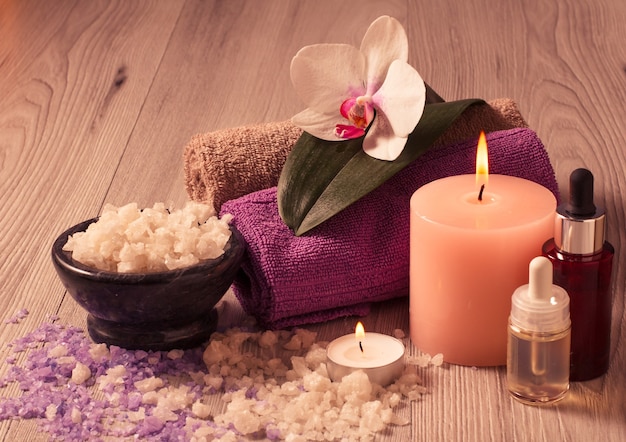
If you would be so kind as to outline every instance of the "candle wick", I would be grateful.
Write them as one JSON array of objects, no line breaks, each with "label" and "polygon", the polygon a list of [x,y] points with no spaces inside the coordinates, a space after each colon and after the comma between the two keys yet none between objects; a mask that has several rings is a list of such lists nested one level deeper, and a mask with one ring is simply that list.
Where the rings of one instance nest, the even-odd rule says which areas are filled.
[{"label": "candle wick", "polygon": [[359,347],[362,353],[364,351],[363,348],[362,343],[363,342],[359,341]]},{"label": "candle wick", "polygon": [[483,197],[483,194],[485,186],[486,185],[482,184],[479,192],[478,199],[480,201],[482,201]]}]

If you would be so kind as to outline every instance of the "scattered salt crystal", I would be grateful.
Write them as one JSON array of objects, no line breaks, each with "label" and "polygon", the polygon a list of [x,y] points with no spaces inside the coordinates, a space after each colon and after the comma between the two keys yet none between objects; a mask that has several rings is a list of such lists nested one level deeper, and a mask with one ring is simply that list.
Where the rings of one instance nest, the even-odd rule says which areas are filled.
[{"label": "scattered salt crystal", "polygon": [[17,324],[21,322],[21,320],[28,316],[29,312],[26,308],[24,308],[19,310],[12,316],[4,321],[5,324]]},{"label": "scattered salt crystal", "polygon": [[209,418],[211,415],[211,407],[198,401],[197,401],[193,403],[191,410],[193,414],[199,418],[204,419]]},{"label": "scattered salt crystal", "polygon": [[313,391],[324,392],[329,390],[331,386],[331,380],[315,372],[311,372],[303,376],[303,386],[306,391]]},{"label": "scattered salt crystal", "polygon": [[142,395],[142,402],[143,404],[152,405],[157,405],[159,401],[159,397],[160,397],[159,393],[153,390],[154,391],[148,391]]},{"label": "scattered salt crystal", "polygon": [[307,365],[305,357],[293,356],[291,360],[293,371],[297,378],[302,378],[306,375],[310,373],[311,371]]},{"label": "scattered salt crystal", "polygon": [[82,415],[80,411],[75,407],[73,407],[71,411],[71,419],[72,423],[77,424],[83,423],[82,422]]},{"label": "scattered salt crystal", "polygon": [[255,414],[248,410],[245,409],[233,415],[232,423],[236,430],[245,435],[253,433],[260,429],[261,421],[259,417]]},{"label": "scattered salt crystal", "polygon": [[218,363],[223,360],[232,354],[232,352],[230,348],[219,340],[212,340],[206,350],[204,351],[203,356],[204,363],[208,366]]},{"label": "scattered salt crystal", "polygon": [[180,349],[175,349],[168,352],[167,355],[168,358],[174,360],[182,358],[183,354],[184,356],[184,351]]},{"label": "scattered salt crystal", "polygon": [[209,375],[205,375],[203,379],[206,386],[210,387],[215,391],[219,391],[222,386],[223,382],[223,377],[219,376]]},{"label": "scattered salt crystal", "polygon": [[75,367],[72,370],[71,377],[71,381],[77,384],[82,384],[88,380],[91,376],[91,372],[90,368],[81,362],[77,362]]},{"label": "scattered salt crystal", "polygon": [[56,360],[57,364],[62,365],[74,365],[76,361],[74,357],[72,356],[64,356],[56,358]]},{"label": "scattered salt crystal", "polygon": [[294,351],[299,350],[303,348],[302,338],[298,335],[293,335],[289,341],[285,344],[283,346],[284,349]]},{"label": "scattered salt crystal", "polygon": [[424,368],[428,366],[432,358],[431,358],[430,354],[425,353],[427,354],[422,354],[415,356],[411,356],[406,358],[407,362],[412,365],[416,365],[422,368]]},{"label": "scattered salt crystal", "polygon": [[46,407],[45,411],[45,415],[46,419],[51,420],[56,416],[58,408],[55,404],[50,404]]},{"label": "scattered salt crystal", "polygon": [[390,395],[388,399],[388,403],[391,408],[394,408],[399,405],[400,401],[401,401],[401,397],[399,394],[395,393],[394,393]]},{"label": "scattered salt crystal", "polygon": [[291,381],[287,382],[286,382],[280,386],[280,388],[276,393],[280,396],[298,396],[301,392],[301,391],[299,387],[296,382]]},{"label": "scattered salt crystal", "polygon": [[308,366],[312,367],[317,366],[326,362],[326,349],[318,346],[316,344],[310,347],[309,352],[305,355],[305,360]]},{"label": "scattered salt crystal", "polygon": [[91,344],[89,350],[89,356],[96,362],[102,362],[107,359],[108,359],[110,354],[107,345],[103,343],[97,344]]},{"label": "scattered salt crystal", "polygon": [[173,411],[165,405],[157,405],[152,411],[152,416],[157,417],[160,421],[165,422],[170,422],[178,420],[178,415]]},{"label": "scattered salt crystal", "polygon": [[119,407],[120,403],[121,397],[120,393],[115,391],[106,391],[106,396],[109,401],[110,405],[114,407]]},{"label": "scattered salt crystal", "polygon": [[123,376],[127,375],[126,374],[126,367],[122,365],[117,365],[107,370],[105,375],[98,379],[102,390],[103,389],[110,385],[122,385],[124,381]]},{"label": "scattered salt crystal", "polygon": [[397,339],[402,339],[406,337],[405,332],[401,329],[395,329],[393,332],[393,336]]},{"label": "scattered salt crystal", "polygon": [[431,364],[438,367],[442,365],[444,360],[443,354],[441,353],[439,353],[434,356],[433,356],[431,360]]},{"label": "scattered salt crystal", "polygon": [[[373,433],[382,431],[386,426],[391,417],[384,412],[382,405],[380,401],[370,401],[365,403],[361,406],[360,415],[361,413],[360,426],[362,428],[366,428]],[[384,421],[383,417],[386,417],[387,422]]]},{"label": "scattered salt crystal", "polygon": [[56,358],[67,355],[68,350],[66,346],[62,345],[58,345],[48,351],[48,357],[52,358]]},{"label": "scattered salt crystal", "polygon": [[209,426],[202,426],[196,430],[193,434],[192,442],[206,442],[210,440],[214,440],[212,436],[215,434],[215,429]]},{"label": "scattered salt crystal", "polygon": [[400,426],[404,426],[409,424],[410,422],[411,421],[407,418],[394,415],[392,420],[390,423],[393,425]]},{"label": "scattered salt crystal", "polygon": [[164,383],[162,379],[152,376],[152,377],[137,381],[134,382],[134,385],[137,390],[142,393],[147,393],[147,392],[156,390],[158,388],[162,387]]},{"label": "scattered salt crystal", "polygon": [[146,416],[143,422],[142,427],[139,432],[139,436],[145,436],[153,434],[159,432],[164,427],[165,423],[155,416]]},{"label": "scattered salt crystal", "polygon": [[158,391],[159,396],[158,405],[171,410],[180,410],[185,408],[193,402],[193,395],[190,394],[190,389],[188,385],[173,386],[171,385]]},{"label": "scattered salt crystal", "polygon": [[235,433],[231,431],[228,431],[225,433],[220,437],[214,440],[217,442],[239,442],[239,436],[235,434]]},{"label": "scattered salt crystal", "polygon": [[272,331],[267,331],[263,332],[258,341],[258,345],[262,348],[270,348],[274,346],[278,341],[278,336]]},{"label": "scattered salt crystal", "polygon": [[[265,367],[267,370],[267,374],[270,375],[274,374],[277,371],[281,371],[284,369],[286,372],[287,368],[283,362],[280,358],[273,358],[266,361]],[[285,375],[283,372],[281,377]]]},{"label": "scattered salt crystal", "polygon": [[295,333],[300,339],[301,345],[303,349],[309,349],[315,342],[317,335],[316,333],[305,329],[295,329]]},{"label": "scattered salt crystal", "polygon": [[140,407],[137,411],[130,411],[126,413],[127,416],[130,421],[135,422],[140,422],[144,420],[146,416],[145,413],[145,409],[144,407]]}]

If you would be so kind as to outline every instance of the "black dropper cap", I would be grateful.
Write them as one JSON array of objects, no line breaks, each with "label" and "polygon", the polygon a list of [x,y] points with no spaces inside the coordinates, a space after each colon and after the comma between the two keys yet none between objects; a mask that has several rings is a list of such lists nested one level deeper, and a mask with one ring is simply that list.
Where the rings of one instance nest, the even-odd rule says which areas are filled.
[{"label": "black dropper cap", "polygon": [[570,215],[576,217],[592,217],[596,212],[596,207],[594,203],[594,178],[592,173],[588,169],[580,168],[573,171],[570,176],[569,201],[566,206],[566,212]]},{"label": "black dropper cap", "polygon": [[590,171],[582,167],[573,171],[570,176],[569,201],[557,207],[557,214],[555,222],[555,244],[559,250],[570,254],[585,255],[594,254],[602,250],[605,237],[605,216],[603,210],[594,205],[594,177]]}]

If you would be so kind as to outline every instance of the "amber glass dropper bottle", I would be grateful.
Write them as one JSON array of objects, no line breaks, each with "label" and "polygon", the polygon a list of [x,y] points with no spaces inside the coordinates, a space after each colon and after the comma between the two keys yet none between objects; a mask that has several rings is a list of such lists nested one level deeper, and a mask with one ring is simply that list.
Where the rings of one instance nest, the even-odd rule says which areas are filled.
[{"label": "amber glass dropper bottle", "polygon": [[569,202],[558,206],[555,221],[555,237],[543,245],[543,254],[552,262],[554,270],[554,284],[561,286],[568,292],[570,299],[571,335],[571,358],[570,381],[585,381],[601,376],[608,370],[609,362],[612,304],[611,295],[611,278],[614,247],[605,240],[605,212],[594,204],[594,177],[589,170],[580,168],[573,171],[570,177]]}]

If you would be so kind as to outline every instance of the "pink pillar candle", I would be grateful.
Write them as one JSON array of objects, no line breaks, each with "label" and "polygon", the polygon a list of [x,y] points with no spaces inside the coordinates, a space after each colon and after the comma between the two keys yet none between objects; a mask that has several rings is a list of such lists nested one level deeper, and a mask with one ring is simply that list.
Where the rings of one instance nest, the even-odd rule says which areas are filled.
[{"label": "pink pillar candle", "polygon": [[413,194],[410,203],[410,314],[411,338],[415,346],[423,352],[433,354],[442,353],[446,362],[474,366],[493,366],[506,364],[507,326],[513,290],[528,282],[528,264],[534,257],[540,255],[543,243],[553,235],[556,200],[552,192],[539,184],[519,178],[501,175],[490,175],[479,202],[475,175],[461,175],[441,179],[424,185]]}]

